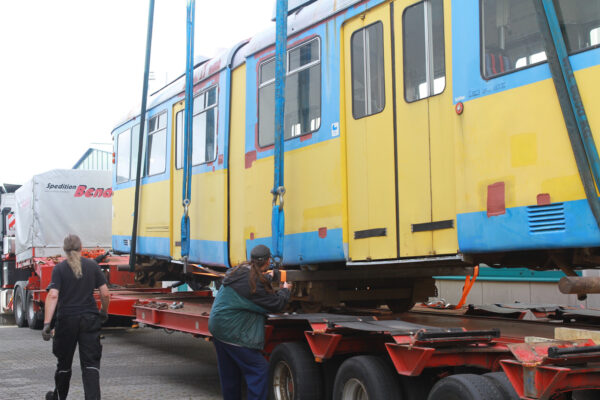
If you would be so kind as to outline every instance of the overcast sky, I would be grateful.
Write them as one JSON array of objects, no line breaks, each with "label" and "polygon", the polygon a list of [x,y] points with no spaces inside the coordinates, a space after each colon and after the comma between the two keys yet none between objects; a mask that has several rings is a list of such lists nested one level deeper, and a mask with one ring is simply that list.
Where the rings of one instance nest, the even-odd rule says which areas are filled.
[{"label": "overcast sky", "polygon": [[[23,183],[35,174],[57,168],[71,168],[89,147],[97,147],[112,151],[110,131],[141,99],[149,0],[0,0],[0,183]],[[195,55],[214,56],[222,50],[273,25],[271,18],[275,0],[196,0]],[[185,71],[185,42],[186,0],[156,0],[152,49],[151,68],[156,79],[150,83],[150,88],[157,88]]]}]

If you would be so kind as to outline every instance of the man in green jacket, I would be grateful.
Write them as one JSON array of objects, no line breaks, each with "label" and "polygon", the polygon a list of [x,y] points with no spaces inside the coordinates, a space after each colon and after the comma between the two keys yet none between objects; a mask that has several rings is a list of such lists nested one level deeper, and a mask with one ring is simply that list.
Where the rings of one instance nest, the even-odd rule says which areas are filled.
[{"label": "man in green jacket", "polygon": [[223,281],[212,308],[209,323],[209,330],[213,336],[213,340],[216,350],[221,387],[224,400],[241,400],[242,374],[247,382],[247,400],[266,400],[268,393],[268,363],[261,352],[264,346],[264,328],[267,312],[281,312],[289,301],[290,294],[287,283],[283,283],[283,288],[275,292],[271,285],[270,277],[265,274],[270,266],[270,249],[262,244],[252,248],[250,261],[241,264],[230,271]]}]

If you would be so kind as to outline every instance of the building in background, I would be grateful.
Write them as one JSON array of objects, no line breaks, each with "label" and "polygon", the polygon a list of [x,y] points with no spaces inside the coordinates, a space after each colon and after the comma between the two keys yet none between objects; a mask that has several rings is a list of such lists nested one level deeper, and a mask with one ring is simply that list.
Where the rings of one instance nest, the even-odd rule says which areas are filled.
[{"label": "building in background", "polygon": [[108,171],[112,170],[112,154],[111,152],[95,148],[89,148],[75,164],[72,169],[93,170],[101,170]]}]

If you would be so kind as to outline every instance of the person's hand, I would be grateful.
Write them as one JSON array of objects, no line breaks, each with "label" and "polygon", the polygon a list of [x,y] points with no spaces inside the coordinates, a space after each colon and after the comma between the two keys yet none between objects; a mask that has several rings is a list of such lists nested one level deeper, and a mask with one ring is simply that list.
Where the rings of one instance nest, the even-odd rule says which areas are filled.
[{"label": "person's hand", "polygon": [[290,290],[292,285],[291,283],[287,282],[283,282],[281,286],[283,288]]},{"label": "person's hand", "polygon": [[109,317],[107,311],[105,310],[100,310],[100,318],[103,324],[107,321]]},{"label": "person's hand", "polygon": [[52,334],[51,330],[50,323],[45,323],[43,328],[42,331],[42,336],[44,341],[48,341],[52,338]]}]

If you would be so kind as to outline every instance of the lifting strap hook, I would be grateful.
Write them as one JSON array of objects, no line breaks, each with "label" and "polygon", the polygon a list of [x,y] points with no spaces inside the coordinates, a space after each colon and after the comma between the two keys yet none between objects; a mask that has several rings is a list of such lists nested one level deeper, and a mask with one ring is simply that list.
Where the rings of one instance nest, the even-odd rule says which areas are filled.
[{"label": "lifting strap hook", "polygon": [[182,203],[184,208],[184,217],[187,218],[188,216],[189,204],[190,206],[191,200],[187,198],[185,199],[184,199]]},{"label": "lifting strap hook", "polygon": [[286,191],[285,187],[283,186],[279,186],[278,188],[271,191],[273,195],[273,200],[272,205],[275,206],[279,200],[279,210],[283,210],[284,202],[284,201],[283,197]]}]

